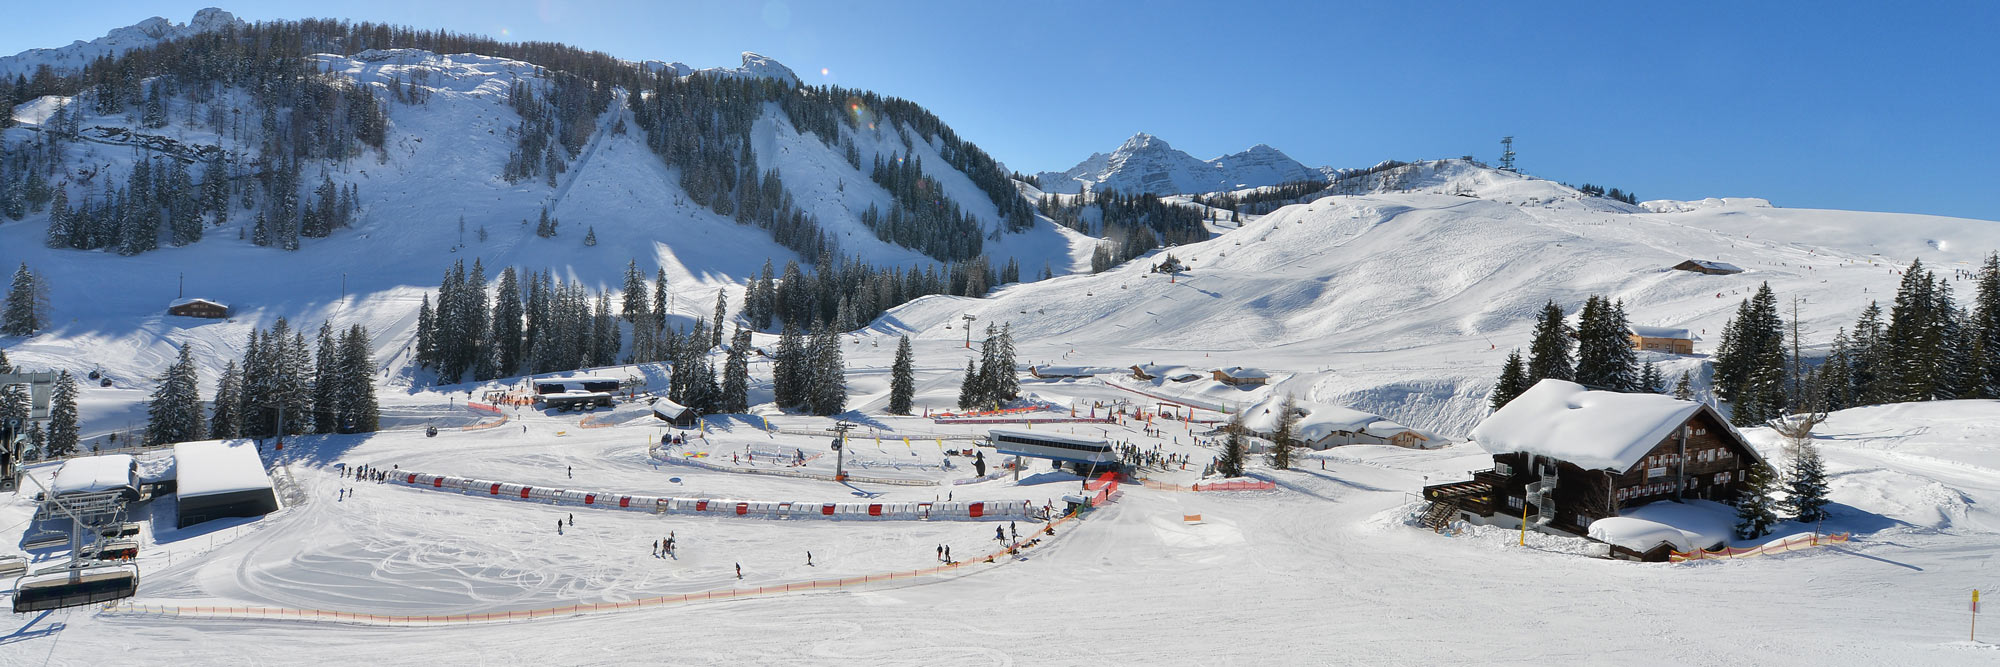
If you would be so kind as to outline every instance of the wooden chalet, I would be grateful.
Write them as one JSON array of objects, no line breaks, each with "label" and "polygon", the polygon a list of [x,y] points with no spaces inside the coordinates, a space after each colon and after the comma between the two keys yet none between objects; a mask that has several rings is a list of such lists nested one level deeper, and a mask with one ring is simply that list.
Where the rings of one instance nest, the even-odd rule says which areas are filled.
[{"label": "wooden chalet", "polygon": [[698,425],[699,415],[692,409],[678,404],[665,398],[659,398],[652,403],[652,412],[656,418],[673,426],[681,428],[692,428]]},{"label": "wooden chalet", "polygon": [[171,302],[167,311],[167,315],[191,317],[219,319],[228,317],[230,308],[225,304],[202,298],[184,298]]},{"label": "wooden chalet", "polygon": [[1691,259],[1670,267],[1674,269],[1710,275],[1730,275],[1742,273],[1743,269],[1737,266],[1723,262]]},{"label": "wooden chalet", "polygon": [[1693,337],[1687,329],[1643,326],[1630,326],[1628,332],[1628,337],[1634,349],[1644,351],[1654,351],[1672,354],[1685,355],[1693,353]]},{"label": "wooden chalet", "polygon": [[1213,370],[1213,380],[1232,386],[1262,386],[1268,383],[1269,376],[1268,372],[1239,366]]},{"label": "wooden chalet", "polygon": [[1473,432],[1473,440],[1493,456],[1493,468],[1471,472],[1471,480],[1430,485],[1422,492],[1430,504],[1423,520],[1437,530],[1460,518],[1482,524],[1496,515],[1519,521],[1524,516],[1532,527],[1586,535],[1593,520],[1621,515],[1621,511],[1654,502],[1702,499],[1730,503],[1744,490],[1746,470],[1763,459],[1711,406],[1655,394],[1635,394],[1590,390],[1573,382],[1545,379],[1487,418]]}]

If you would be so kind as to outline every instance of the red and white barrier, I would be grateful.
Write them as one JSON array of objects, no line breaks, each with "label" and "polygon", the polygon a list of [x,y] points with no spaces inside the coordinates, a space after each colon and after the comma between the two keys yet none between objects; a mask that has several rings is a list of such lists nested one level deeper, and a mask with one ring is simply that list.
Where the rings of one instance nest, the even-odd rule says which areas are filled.
[{"label": "red and white barrier", "polygon": [[670,514],[697,514],[774,519],[861,520],[1039,520],[1039,506],[1027,500],[989,500],[970,502],[932,502],[844,503],[662,497],[555,488],[398,470],[389,480],[409,487],[528,502]]}]

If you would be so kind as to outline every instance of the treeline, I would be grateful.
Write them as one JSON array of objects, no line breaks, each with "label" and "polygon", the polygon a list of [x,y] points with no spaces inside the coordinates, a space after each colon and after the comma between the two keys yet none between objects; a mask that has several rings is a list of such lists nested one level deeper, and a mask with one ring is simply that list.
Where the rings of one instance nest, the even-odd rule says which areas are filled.
[{"label": "treeline", "polygon": [[946,196],[938,182],[923,173],[921,157],[884,159],[882,154],[874,156],[871,178],[891,194],[895,201],[885,217],[873,203],[862,215],[862,222],[873,231],[879,239],[907,247],[943,261],[957,261],[980,255],[982,241],[981,228],[976,218],[962,211],[957,203]]},{"label": "treeline", "polygon": [[1019,396],[1019,380],[1015,368],[1015,349],[1011,333],[1011,325],[997,326],[989,323],[982,338],[978,365],[968,358],[957,405],[963,409],[994,409]]},{"label": "treeline", "polygon": [[[1852,327],[1838,330],[1828,351],[1819,360],[1805,357],[1802,328],[1795,314],[1787,321],[1768,283],[1742,302],[1724,328],[1712,362],[1714,394],[1731,405],[1731,423],[1742,426],[1772,423],[1791,415],[1817,413],[1868,405],[1935,400],[2000,398],[2000,253],[1992,253],[1978,270],[1939,275],[1916,260],[1905,270],[1887,317],[1878,303],[1869,302]],[[1541,379],[1553,377],[1613,391],[1660,391],[1661,379],[1649,364],[1635,365],[1621,305],[1592,296],[1573,332],[1564,320],[1561,307],[1550,301],[1539,316],[1527,361],[1517,351],[1510,355],[1489,399],[1496,410]],[[1969,309],[1956,303],[1951,279],[1972,280],[1975,292]],[[1678,398],[1691,399],[1690,376],[1684,372],[1673,392]],[[1579,349],[1573,366],[1570,357],[1572,338]]]},{"label": "treeline", "polygon": [[[1101,272],[1165,245],[1169,247],[1208,239],[1202,210],[1166,202],[1152,194],[1130,195],[1107,189],[1066,197],[1044,195],[1037,203],[1038,209],[1057,223],[1082,233],[1104,239],[1093,249],[1092,272]],[[1093,224],[1085,213],[1093,211],[1098,214]]]},{"label": "treeline", "polygon": [[1194,203],[1233,211],[1232,220],[1240,220],[1241,213],[1263,214],[1298,201],[1310,195],[1321,193],[1328,188],[1328,182],[1321,180],[1307,180],[1282,183],[1277,185],[1257,188],[1243,193],[1220,193],[1208,195],[1194,195]]},{"label": "treeline", "polygon": [[544,175],[551,188],[557,184],[557,177],[567,169],[568,162],[578,156],[596,129],[593,121],[607,109],[612,98],[612,87],[567,72],[549,71],[543,73],[542,91],[538,94],[534,85],[518,79],[509,85],[508,102],[522,119],[516,130],[517,144],[503,168],[503,177],[510,182],[518,182]]},{"label": "treeline", "polygon": [[1572,187],[1584,195],[1607,198],[1629,204],[1635,205],[1639,202],[1636,194],[1622,191],[1618,188],[1614,187],[1607,189],[1603,187],[1588,183],[1577,186],[1569,186],[1566,182],[1561,185]]},{"label": "treeline", "polygon": [[216,383],[212,409],[204,412],[191,346],[181,345],[177,359],[160,377],[149,403],[145,443],[155,445],[213,438],[266,437],[312,433],[369,433],[379,428],[379,408],[374,391],[375,369],[368,332],[359,324],[337,334],[330,322],[321,324],[314,347],[309,348],[302,330],[293,330],[284,318],[279,318],[270,329],[252,329],[241,364],[231,359]]}]

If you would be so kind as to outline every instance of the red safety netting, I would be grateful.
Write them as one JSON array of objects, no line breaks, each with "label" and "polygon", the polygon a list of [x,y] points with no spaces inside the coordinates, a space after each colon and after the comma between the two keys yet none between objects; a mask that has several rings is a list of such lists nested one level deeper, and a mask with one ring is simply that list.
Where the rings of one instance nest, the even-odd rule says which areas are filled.
[{"label": "red safety netting", "polygon": [[1851,532],[1831,535],[1805,535],[1788,538],[1781,542],[1746,548],[1736,548],[1726,547],[1716,551],[1696,550],[1689,552],[1672,551],[1668,557],[1672,563],[1693,560],[1743,558],[1791,551],[1848,542],[1851,537]]}]

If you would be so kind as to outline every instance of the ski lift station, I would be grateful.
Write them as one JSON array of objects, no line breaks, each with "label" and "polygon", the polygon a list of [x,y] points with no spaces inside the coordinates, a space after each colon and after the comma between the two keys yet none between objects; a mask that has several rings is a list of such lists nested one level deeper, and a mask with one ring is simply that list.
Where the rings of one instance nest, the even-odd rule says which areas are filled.
[{"label": "ski lift station", "polygon": [[1088,474],[1097,470],[1116,467],[1118,458],[1108,440],[1028,430],[989,429],[988,443],[1000,453],[1022,457],[1047,459],[1059,465],[1068,463],[1081,474]]},{"label": "ski lift station", "polygon": [[220,518],[261,516],[277,510],[278,504],[271,480],[254,445],[246,440],[185,442],[174,445],[175,465],[177,469],[178,527],[185,527]]}]

